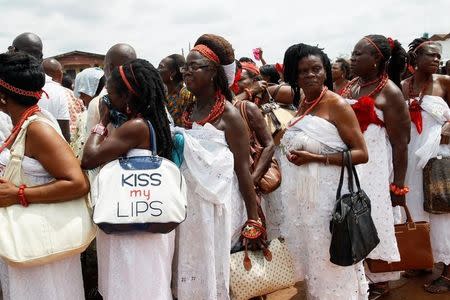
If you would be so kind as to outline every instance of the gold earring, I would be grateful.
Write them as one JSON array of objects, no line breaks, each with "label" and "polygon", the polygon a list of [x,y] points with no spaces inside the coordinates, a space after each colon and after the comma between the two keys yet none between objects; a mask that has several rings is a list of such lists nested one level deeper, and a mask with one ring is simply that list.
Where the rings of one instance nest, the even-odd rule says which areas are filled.
[{"label": "gold earring", "polygon": [[375,69],[377,66],[377,64],[374,64]]}]

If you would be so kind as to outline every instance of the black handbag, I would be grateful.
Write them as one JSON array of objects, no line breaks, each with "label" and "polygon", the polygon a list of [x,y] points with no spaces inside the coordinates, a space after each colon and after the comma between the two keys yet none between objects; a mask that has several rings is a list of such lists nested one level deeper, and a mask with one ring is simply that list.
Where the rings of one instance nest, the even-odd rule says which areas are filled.
[{"label": "black handbag", "polygon": [[[366,194],[361,188],[357,173],[355,168],[352,164],[351,155],[348,150],[343,153],[343,162],[339,184],[337,191],[335,206],[330,224],[330,230],[332,235],[330,249],[330,261],[335,264],[341,266],[349,266],[357,263],[366,258],[369,253],[377,246],[380,241],[374,224],[371,215],[371,207],[370,200]],[[345,168],[347,169],[349,193],[341,196],[341,191],[343,183]],[[354,191],[353,180],[353,176],[356,182],[357,192]]]}]

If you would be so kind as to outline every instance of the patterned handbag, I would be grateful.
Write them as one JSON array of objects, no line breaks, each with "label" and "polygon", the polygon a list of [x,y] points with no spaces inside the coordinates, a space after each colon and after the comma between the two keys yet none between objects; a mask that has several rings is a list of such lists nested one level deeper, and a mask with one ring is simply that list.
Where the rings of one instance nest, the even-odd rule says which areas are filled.
[{"label": "patterned handbag", "polygon": [[430,213],[437,214],[450,213],[450,157],[446,157],[442,158],[431,158],[423,169],[423,179],[424,201],[424,210]]},{"label": "patterned handbag", "polygon": [[244,266],[243,262],[246,254],[245,251],[238,252],[231,255],[231,261],[230,266],[231,270],[230,281],[230,292],[232,300],[246,300],[255,297],[265,295],[278,290],[294,286],[295,282],[294,277],[294,269],[292,259],[284,240],[280,238],[271,241],[268,248],[272,254],[272,260],[268,262],[262,251],[249,251],[248,255],[252,263],[251,269],[247,271]]}]

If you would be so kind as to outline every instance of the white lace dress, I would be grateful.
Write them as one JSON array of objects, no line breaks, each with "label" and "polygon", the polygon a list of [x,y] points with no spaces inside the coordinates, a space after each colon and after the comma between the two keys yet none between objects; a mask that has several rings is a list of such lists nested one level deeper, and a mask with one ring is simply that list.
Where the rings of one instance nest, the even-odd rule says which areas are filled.
[{"label": "white lace dress", "polygon": [[220,300],[229,298],[230,252],[232,241],[238,237],[245,218],[244,206],[237,185],[237,180],[234,171],[234,159],[225,139],[224,133],[208,123],[203,126],[195,125],[188,131],[176,126],[175,131],[183,133],[185,139],[184,152],[184,161],[181,168],[187,184],[187,219],[177,229],[177,265],[175,279],[175,294],[179,300]]},{"label": "white lace dress", "polygon": [[[175,245],[175,231],[165,234],[157,234],[144,232],[140,233],[106,234],[99,229],[97,237],[97,248],[99,283],[99,291],[105,300],[114,299],[121,300],[139,300],[144,299],[167,300],[172,299],[171,289],[172,263]],[[133,149],[128,152],[128,156],[136,156],[151,155],[151,151],[143,149]]]},{"label": "white lace dress", "polygon": [[[18,268],[9,266],[0,259],[0,278],[4,300],[25,300],[34,299],[57,300],[65,299],[70,300],[77,300],[84,299],[84,292],[81,268],[80,255],[76,255],[51,263],[34,267]],[[23,176],[27,178],[27,181],[32,182],[37,185],[42,185],[54,180],[37,160],[32,159],[25,156],[22,163],[23,172]],[[5,167],[10,158],[10,152],[6,148],[0,155],[0,177],[2,176]]]},{"label": "white lace dress", "polygon": [[4,112],[0,111],[0,142],[3,142],[9,135],[12,129],[12,126],[10,117],[6,114]]},{"label": "white lace dress", "polygon": [[[297,166],[289,162],[283,154],[281,160],[283,173],[282,192],[286,209],[284,213],[285,221],[282,226],[282,230],[293,257],[298,279],[305,278],[307,282],[308,294],[308,299],[333,300],[340,299],[344,300],[359,299],[366,299],[368,287],[362,263],[346,267],[338,266],[330,262],[329,248],[331,243],[330,222],[336,199],[336,192],[340,175],[340,167],[315,163],[311,163],[301,166]],[[343,143],[335,126],[323,119],[315,116],[307,115],[299,122],[287,130],[281,142],[286,152],[292,149],[303,149],[312,153],[334,153],[342,151],[348,147]]]},{"label": "white lace dress", "polygon": [[[393,170],[392,163],[392,150],[385,127],[374,124],[369,124],[363,135],[367,146],[369,157],[369,161],[365,164],[356,166],[357,171],[361,180],[361,186],[371,200],[371,215],[377,231],[380,242],[376,248],[369,254],[368,258],[383,260],[389,262],[401,261],[395,234],[394,223],[394,215],[399,215],[399,210],[392,208],[389,188],[391,171]],[[375,273],[366,272],[368,277],[372,282],[381,282],[393,280],[398,280],[401,272]],[[374,109],[378,119],[384,122],[384,116],[382,111],[375,107]],[[351,104],[357,103],[355,100],[346,99]]]},{"label": "white lace dress", "polygon": [[413,219],[415,221],[429,221],[431,229],[430,234],[434,258],[435,262],[443,262],[450,265],[450,214],[430,214],[424,211],[423,206],[424,197],[423,190],[423,169],[429,159],[436,157],[440,155],[448,156],[449,147],[448,145],[440,145],[441,133],[442,126],[445,122],[450,120],[450,110],[446,102],[440,97],[427,95],[423,97],[421,106],[422,110],[423,129],[420,135],[414,124],[411,124],[411,139],[408,150],[409,154],[407,175],[406,176],[406,184],[410,187],[410,191],[406,196],[406,200]]}]

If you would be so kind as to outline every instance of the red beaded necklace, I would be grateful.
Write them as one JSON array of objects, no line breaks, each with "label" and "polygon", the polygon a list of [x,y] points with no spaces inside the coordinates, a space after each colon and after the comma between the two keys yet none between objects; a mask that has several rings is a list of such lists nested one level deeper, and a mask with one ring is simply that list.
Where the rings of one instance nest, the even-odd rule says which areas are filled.
[{"label": "red beaded necklace", "polygon": [[362,81],[360,77],[358,79],[358,84],[360,88],[363,88],[371,85],[378,82],[382,79],[382,75],[381,77],[379,77],[371,81],[364,83],[362,83]]},{"label": "red beaded necklace", "polygon": [[17,135],[20,131],[23,124],[29,117],[36,113],[40,111],[40,108],[36,105],[34,105],[27,109],[22,115],[17,123],[12,130],[11,134],[8,137],[4,142],[2,146],[0,146],[0,153],[6,148],[10,146]]},{"label": "red beaded necklace", "polygon": [[425,93],[429,86],[430,82],[428,81],[424,83],[418,94],[414,92],[414,76],[412,76],[410,82],[409,80],[408,97],[408,101],[409,103],[411,98],[412,99],[417,97],[419,98],[419,102],[421,103]]},{"label": "red beaded necklace", "polygon": [[385,87],[388,82],[389,78],[387,74],[383,72],[383,75],[375,80],[368,83],[363,84],[359,84],[359,77],[355,78],[351,81],[349,83],[343,90],[341,94],[341,96],[351,98],[353,98],[352,93],[352,88],[355,84],[356,82],[360,88],[371,85],[372,84],[378,81],[380,82],[378,84],[372,92],[367,95],[367,97],[372,97],[377,94]]},{"label": "red beaded necklace", "polygon": [[223,94],[222,94],[218,91],[216,94],[216,101],[210,112],[207,117],[201,120],[197,121],[191,121],[191,117],[193,109],[194,103],[192,104],[183,112],[182,117],[182,121],[185,127],[189,129],[191,129],[194,122],[200,125],[204,125],[207,123],[213,123],[220,118],[220,117],[223,113],[225,109],[225,104],[226,100]]},{"label": "red beaded necklace", "polygon": [[320,102],[328,90],[328,88],[327,87],[323,87],[321,92],[319,96],[315,99],[311,101],[304,100],[303,103],[307,104],[311,104],[311,105],[304,113],[300,115],[301,105],[300,106],[297,112],[296,117],[299,117],[293,122],[289,122],[287,126],[287,127],[291,127],[293,126],[306,116],[306,115],[310,113],[315,106]]}]

